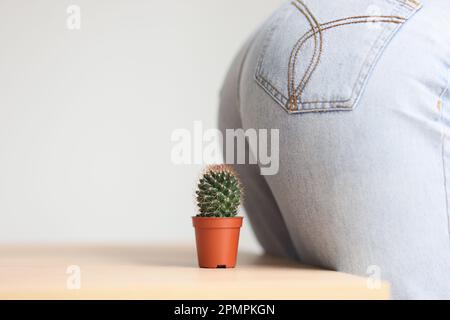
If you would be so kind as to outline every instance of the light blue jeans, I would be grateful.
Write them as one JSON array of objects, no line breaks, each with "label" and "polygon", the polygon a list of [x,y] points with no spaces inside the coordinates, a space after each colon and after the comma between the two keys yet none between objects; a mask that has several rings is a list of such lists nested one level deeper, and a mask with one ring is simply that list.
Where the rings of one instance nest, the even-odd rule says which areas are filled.
[{"label": "light blue jeans", "polygon": [[450,168],[450,94],[448,90],[450,74],[450,0],[424,0],[422,6],[415,0],[297,0],[283,4],[254,34],[235,59],[222,88],[219,122],[221,129],[280,129],[280,169],[276,175],[262,177],[257,165],[237,165],[246,190],[246,211],[258,239],[268,253],[297,259],[304,263],[365,276],[373,265],[380,269],[382,278],[391,282],[393,298],[450,298],[450,245],[449,222]]}]

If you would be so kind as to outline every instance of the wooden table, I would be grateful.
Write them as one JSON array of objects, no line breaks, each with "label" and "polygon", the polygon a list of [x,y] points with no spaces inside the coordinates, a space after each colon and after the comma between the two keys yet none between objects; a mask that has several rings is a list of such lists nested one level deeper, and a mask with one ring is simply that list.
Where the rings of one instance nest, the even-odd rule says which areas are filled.
[{"label": "wooden table", "polygon": [[389,298],[389,284],[383,283],[379,289],[369,289],[366,279],[341,273],[317,269],[269,257],[240,252],[237,269],[201,269],[197,268],[195,248],[136,246],[77,246],[46,246],[0,246],[0,299],[385,299]]}]

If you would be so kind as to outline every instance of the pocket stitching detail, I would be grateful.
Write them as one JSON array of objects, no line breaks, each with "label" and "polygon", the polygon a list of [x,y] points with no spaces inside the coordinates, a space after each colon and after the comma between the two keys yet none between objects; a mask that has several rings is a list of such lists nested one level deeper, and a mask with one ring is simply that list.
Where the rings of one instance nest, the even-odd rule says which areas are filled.
[{"label": "pocket stitching detail", "polygon": [[[346,20],[350,22],[342,23],[328,26],[320,30],[324,31],[341,26],[347,25],[378,22],[383,23],[396,23],[398,24],[403,22],[399,22],[391,20],[375,20],[375,19],[368,21],[367,20],[361,21],[350,21],[354,18],[365,18],[363,17],[350,17],[348,18],[338,20]],[[352,98],[344,100],[324,101],[312,101],[304,102],[300,99],[304,89],[308,83],[309,79],[303,83],[302,85],[302,81],[294,91],[294,95],[297,92],[298,98],[294,100],[298,100],[300,104],[305,103],[323,103],[344,102],[348,102]],[[307,37],[302,40],[297,49],[293,50],[299,51],[306,41],[310,39],[312,35],[310,33]],[[292,68],[295,70],[296,61],[292,61]],[[337,21],[331,21],[320,26],[327,24],[331,24]],[[391,16],[385,16],[388,17],[393,17]],[[308,77],[310,78],[312,74]],[[311,31],[314,33],[315,31]]]},{"label": "pocket stitching detail", "polygon": [[[301,0],[295,0],[290,4],[293,5],[303,14],[310,24],[311,29],[304,33],[296,43],[292,49],[288,69],[288,98],[274,85],[267,79],[264,73],[263,68],[264,59],[274,33],[278,28],[283,18],[287,18],[285,12],[292,6],[286,6],[278,15],[274,20],[265,36],[261,53],[258,61],[255,75],[255,79],[260,86],[271,96],[282,105],[285,110],[289,113],[316,112],[335,110],[351,110],[360,97],[359,93],[367,80],[371,70],[375,65],[379,56],[381,55],[383,47],[387,44],[394,32],[402,24],[408,19],[394,14],[400,6],[405,7],[406,3],[411,14],[420,7],[420,3],[413,7],[401,0],[395,0],[396,5],[391,15],[387,16],[353,16],[330,21],[320,24]],[[345,25],[360,24],[363,23],[387,23],[398,25],[384,29],[375,40],[367,55],[361,68],[357,79],[352,90],[350,98],[345,100],[325,101],[301,101],[301,96],[312,75],[319,64],[322,53],[322,31]],[[295,85],[295,72],[296,58],[300,50],[306,41],[313,37],[314,35],[314,53],[302,79],[297,87]],[[328,106],[306,108],[307,104],[341,104]],[[308,13],[302,10],[294,1],[305,7]],[[317,34],[320,34],[320,41],[317,40]],[[312,20],[316,22],[316,27],[313,26]],[[319,41],[320,49],[316,50]],[[346,102],[348,105],[341,105]],[[394,0],[385,0],[389,2]]]},{"label": "pocket stitching detail", "polygon": [[[321,26],[319,22],[311,12],[307,6],[302,2],[298,1],[298,3],[292,1],[292,5],[293,5],[306,17],[310,24],[311,28],[310,30],[314,30],[313,35],[315,39],[314,44],[314,52],[307,69],[304,74],[300,82],[301,83],[305,83],[309,82],[310,78],[314,72],[320,62],[320,60],[323,50],[323,38]],[[295,61],[297,61],[299,50],[295,51],[295,55],[293,50],[292,50],[290,56],[288,70],[288,81],[289,111],[293,112],[295,107],[298,111],[298,104],[301,103],[301,93],[297,94],[297,89],[295,83]],[[319,40],[319,48],[317,54],[317,40]],[[317,28],[319,35],[319,39],[317,39],[317,32],[315,32],[316,28]],[[302,37],[302,38],[310,32],[308,30]],[[291,64],[292,60],[294,64],[293,68],[291,68]],[[304,7],[305,11],[298,6],[300,5]],[[298,45],[298,41],[294,47],[294,48]],[[315,25],[314,26],[311,20],[313,20]]]},{"label": "pocket stitching detail", "polygon": [[[319,32],[320,34],[321,42],[323,40],[321,32],[332,28],[349,24],[380,22],[390,22],[397,23],[404,22],[406,18],[394,16],[357,16],[355,17],[350,17],[331,21],[318,25],[316,30],[314,27],[305,33],[297,42],[292,50],[289,65],[288,82],[290,87],[288,87],[289,97],[289,110],[293,111],[294,107],[298,108],[298,104],[302,105],[302,100],[301,98],[303,91],[320,62],[320,55],[322,52],[322,42],[319,52],[319,56],[313,68],[308,67],[308,69],[296,89],[294,82],[295,72],[295,67],[298,54],[301,48],[311,37]],[[304,11],[294,2],[292,4],[305,15]],[[351,22],[343,23],[346,21],[356,20],[357,19],[364,19],[366,20],[355,22]],[[349,99],[342,101],[328,101],[329,103],[334,102],[345,102],[351,100]],[[310,66],[314,59],[315,53],[314,54]],[[296,2],[301,3],[299,0]],[[306,7],[303,3],[302,5]],[[391,19],[393,20],[386,20]]]}]

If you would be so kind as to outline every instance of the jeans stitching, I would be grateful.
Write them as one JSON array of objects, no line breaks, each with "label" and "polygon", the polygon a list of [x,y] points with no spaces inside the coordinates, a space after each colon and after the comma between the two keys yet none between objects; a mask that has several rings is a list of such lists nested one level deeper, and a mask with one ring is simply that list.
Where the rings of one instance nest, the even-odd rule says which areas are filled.
[{"label": "jeans stitching", "polygon": [[[365,66],[370,63],[369,55],[370,57],[373,52],[378,52],[382,46],[377,47],[376,45],[381,38],[384,43],[387,39],[383,39],[383,32],[391,31],[393,30],[385,29],[380,35],[374,42],[371,48],[366,57],[359,73],[358,79],[355,83],[353,88],[352,93],[349,99],[338,101],[308,101],[309,104],[316,103],[344,103],[349,102],[355,99],[354,93],[359,86],[361,82],[361,78],[364,78],[364,73],[361,71],[365,69]],[[388,17],[396,23],[398,23],[400,19],[403,23],[406,19],[406,18],[395,15],[397,8],[398,7],[394,7],[392,14]],[[349,17],[335,20],[337,22],[344,21],[357,17]],[[325,25],[329,24],[334,22],[331,21],[324,24]],[[347,108],[351,110],[351,106]],[[315,29],[310,31],[315,32]],[[344,23],[339,25],[345,25]],[[391,22],[390,20],[386,22]],[[303,92],[304,86],[302,90]],[[325,28],[328,29],[330,28]]]},{"label": "jeans stitching", "polygon": [[[321,29],[321,31],[325,31],[333,28],[346,25],[357,24],[377,22],[388,23],[402,23],[397,21],[389,20],[376,20],[374,19],[369,21],[358,21],[344,22],[339,24],[331,25]],[[300,97],[302,93],[309,81],[305,81],[304,83],[300,83],[297,88],[296,93],[297,91]],[[306,41],[310,39],[312,35],[308,31],[308,33],[304,35],[309,35],[302,40],[296,50],[298,52]],[[347,102],[351,100],[351,97],[350,99],[338,101],[334,100],[335,101],[309,101],[304,103],[316,103],[329,102],[327,103],[336,102]],[[353,18],[346,18],[344,19],[338,19],[341,21],[350,20]],[[295,60],[292,65],[294,70],[296,64]],[[333,22],[329,22],[321,25],[322,26],[327,25]],[[309,77],[309,79],[312,75],[312,72]],[[313,33],[316,31],[310,31]],[[301,100],[299,98],[300,102],[301,104]]]},{"label": "jeans stitching", "polygon": [[[265,89],[269,90],[268,94],[269,93],[275,97],[273,98],[277,98],[276,95],[279,95],[281,100],[282,105],[283,104],[287,104],[288,103],[288,99],[284,96],[284,94],[279,91],[274,84],[273,84],[266,78],[262,75],[258,75],[256,78],[256,80],[261,81],[264,83],[260,83]],[[274,91],[275,92],[270,92],[270,91]]]},{"label": "jeans stitching", "polygon": [[[266,83],[265,84],[261,84],[268,90],[273,91],[283,99],[282,103],[285,104],[288,102],[291,103],[292,101],[292,97],[290,98],[285,97],[283,93],[282,93],[266,78],[262,74],[258,74],[256,78],[258,79],[256,80],[261,80]],[[302,102],[302,104],[328,103],[343,103],[348,102],[352,100],[352,98],[346,100],[324,101],[310,101]],[[351,24],[355,24],[353,23],[342,23],[344,24],[340,24],[333,26],[333,25],[326,28],[322,29],[322,31],[343,25]],[[350,107],[335,107],[332,109],[337,110],[346,110]],[[391,21],[378,21],[381,22],[393,22]],[[328,109],[319,109],[323,111]],[[265,87],[267,86],[271,86],[269,88]],[[340,19],[338,20],[342,20],[344,19]],[[358,23],[362,23],[364,22],[360,22]],[[273,95],[273,92],[269,92],[272,93]]]},{"label": "jeans stitching", "polygon": [[408,9],[415,9],[420,6],[421,6],[420,2],[415,0],[397,0],[397,2],[399,2],[401,6],[406,7]]},{"label": "jeans stitching", "polygon": [[[266,52],[274,33],[279,26],[284,12],[290,7],[288,5],[278,13],[278,17],[271,23],[269,32],[265,36],[263,47],[258,61],[254,79],[264,90],[284,107],[284,109],[290,113],[298,113],[319,111],[342,110],[351,110],[354,104],[360,97],[359,95],[355,96],[352,92],[350,99],[338,101],[305,101],[301,103],[302,109],[298,109],[290,112],[288,104],[290,100],[274,85],[265,76],[263,70],[263,64]],[[366,74],[362,71],[370,72],[370,66],[366,65],[373,60],[375,60],[371,65],[375,64],[378,53],[389,40],[389,36],[394,34],[395,28],[386,28],[374,43],[366,58],[365,62],[361,68],[360,73],[354,87],[358,91],[361,86],[363,86],[367,79],[362,75]],[[414,7],[409,5],[405,6],[405,1],[412,1],[410,0],[385,0],[396,5],[391,16],[382,16],[389,17],[394,20],[402,19],[402,23],[408,19],[413,14],[422,6],[418,3]],[[401,7],[407,8],[409,14],[406,18],[394,15],[397,9],[399,12]],[[314,106],[316,107],[306,108],[307,104],[318,104],[327,105],[326,107]],[[345,21],[356,17],[350,17],[336,20],[333,22],[341,21]],[[316,28],[308,32],[317,32]],[[394,21],[399,26],[401,21]],[[342,103],[347,103],[352,102],[343,106]],[[332,23],[332,20],[326,24]],[[385,21],[393,23],[392,21]],[[373,21],[367,21],[368,23]]]},{"label": "jeans stitching", "polygon": [[[273,20],[269,22],[268,31],[264,38],[261,53],[257,65],[255,75],[254,77],[258,84],[260,84],[263,89],[276,100],[281,102],[284,106],[287,102],[287,98],[270,82],[264,77],[262,70],[262,65],[264,61],[266,52],[272,38],[273,34],[278,27],[281,22],[283,15],[289,8],[289,6],[286,6],[274,15],[272,18]],[[280,95],[279,99],[278,100],[277,95]]]},{"label": "jeans stitching", "polygon": [[[320,62],[321,57],[323,49],[323,37],[320,24],[305,4],[299,0],[295,0],[298,2],[291,2],[308,20],[312,30],[318,30],[319,38],[317,38],[317,32],[313,33],[315,39],[314,44],[314,52],[307,69],[304,74],[300,82],[301,83],[308,82],[312,74],[315,70]],[[289,110],[292,112],[294,108],[298,110],[299,104],[301,101],[301,92],[299,92],[295,85],[295,67],[291,69],[291,61],[296,61],[298,56],[299,51],[296,51],[293,56],[294,50],[292,50],[291,55],[289,60],[288,73],[288,86],[289,106]],[[319,48],[317,48],[317,40],[319,40]],[[299,7],[299,5],[303,6],[306,11]],[[315,27],[313,24],[311,20],[313,20]]]}]

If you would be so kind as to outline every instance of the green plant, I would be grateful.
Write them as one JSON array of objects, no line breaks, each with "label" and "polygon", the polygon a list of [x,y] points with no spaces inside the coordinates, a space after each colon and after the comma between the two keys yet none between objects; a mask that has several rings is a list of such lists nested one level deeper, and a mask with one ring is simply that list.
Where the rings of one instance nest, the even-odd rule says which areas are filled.
[{"label": "green plant", "polygon": [[206,171],[203,175],[198,184],[198,189],[196,193],[197,204],[200,212],[197,216],[202,217],[232,217],[236,216],[239,207],[241,203],[242,187],[236,172],[229,166],[225,165],[214,165],[208,167]]}]

